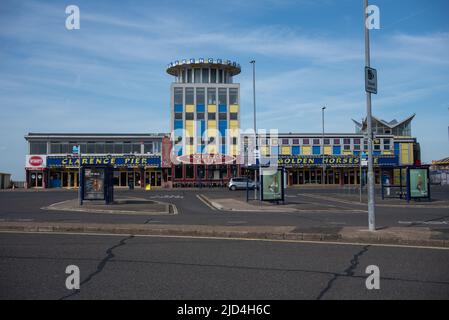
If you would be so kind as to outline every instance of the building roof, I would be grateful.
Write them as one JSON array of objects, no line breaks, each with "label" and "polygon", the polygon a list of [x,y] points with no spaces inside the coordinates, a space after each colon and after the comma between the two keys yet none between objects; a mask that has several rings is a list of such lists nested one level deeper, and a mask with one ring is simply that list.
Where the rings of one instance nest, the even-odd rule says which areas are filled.
[{"label": "building roof", "polygon": [[[280,137],[286,137],[284,136],[292,137],[299,136],[304,137],[308,137],[321,138],[323,135],[323,133],[278,133],[279,138]],[[332,137],[362,137],[365,135],[361,133],[326,133],[324,134],[325,138]],[[394,137],[391,135],[387,135],[387,134],[383,136]],[[269,132],[267,132],[267,135],[269,135]]]},{"label": "building roof", "polygon": [[183,59],[174,61],[167,65],[167,73],[174,76],[178,76],[180,70],[187,67],[204,68],[215,68],[224,69],[228,71],[232,76],[239,74],[241,70],[240,64],[239,64],[234,61],[224,59],[202,58],[197,59]]},{"label": "building roof", "polygon": [[[403,124],[412,120],[413,120],[416,115],[415,113],[407,118],[399,122],[395,119],[389,122],[386,121],[378,118],[374,116],[372,118],[377,121],[390,128],[393,129]],[[353,119],[352,120],[358,127],[362,128],[364,124],[366,122],[366,118],[363,122],[365,122],[363,124]]]},{"label": "building roof", "polygon": [[92,138],[104,138],[102,139],[111,138],[142,138],[146,139],[151,138],[162,138],[169,134],[163,133],[28,133],[25,137],[26,140],[31,139],[40,138],[44,139],[55,138],[79,138],[83,139]]},{"label": "building roof", "polygon": [[445,158],[440,160],[432,161],[432,165],[449,165],[449,157]]}]

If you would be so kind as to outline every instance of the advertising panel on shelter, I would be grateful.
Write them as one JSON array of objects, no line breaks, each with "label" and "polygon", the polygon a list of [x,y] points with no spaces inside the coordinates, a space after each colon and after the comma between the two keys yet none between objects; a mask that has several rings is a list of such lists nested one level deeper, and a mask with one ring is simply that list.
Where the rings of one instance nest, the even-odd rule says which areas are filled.
[{"label": "advertising panel on shelter", "polygon": [[426,198],[429,196],[429,192],[428,187],[429,186],[428,171],[427,169],[411,169],[409,170],[410,180],[410,197],[413,198]]},{"label": "advertising panel on shelter", "polygon": [[273,169],[262,169],[262,201],[276,201],[284,199],[283,193],[284,191],[282,178],[283,176],[283,171],[277,169],[271,170]]},{"label": "advertising panel on shelter", "polygon": [[84,199],[89,200],[104,200],[104,190],[105,168],[86,168],[84,172]]}]

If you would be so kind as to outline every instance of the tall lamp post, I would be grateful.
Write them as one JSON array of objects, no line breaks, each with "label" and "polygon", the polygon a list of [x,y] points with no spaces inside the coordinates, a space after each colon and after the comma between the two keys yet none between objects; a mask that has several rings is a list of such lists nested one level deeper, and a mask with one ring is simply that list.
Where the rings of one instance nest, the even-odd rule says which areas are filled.
[{"label": "tall lamp post", "polygon": [[257,135],[256,116],[256,103],[255,82],[255,64],[256,62],[257,61],[253,60],[249,62],[253,65],[253,104],[254,120],[254,124],[255,144],[256,167],[255,174],[255,181],[254,198],[257,199],[257,193],[258,173],[259,165],[257,159],[258,161],[258,139]]},{"label": "tall lamp post", "polygon": [[[369,231],[376,231],[375,222],[375,210],[374,187],[375,189],[374,180],[373,150],[372,116],[371,99],[371,93],[366,91],[367,111],[367,127],[368,149],[368,213]],[[368,0],[364,0],[364,15],[365,43],[365,61],[366,67],[370,67],[370,48],[369,29],[366,24],[368,16],[367,10],[368,6]]]},{"label": "tall lamp post", "polygon": [[325,185],[325,163],[324,158],[325,160],[325,154],[324,150],[325,146],[324,142],[325,136],[324,117],[324,112],[326,109],[325,105],[323,108],[322,106],[322,185]]}]

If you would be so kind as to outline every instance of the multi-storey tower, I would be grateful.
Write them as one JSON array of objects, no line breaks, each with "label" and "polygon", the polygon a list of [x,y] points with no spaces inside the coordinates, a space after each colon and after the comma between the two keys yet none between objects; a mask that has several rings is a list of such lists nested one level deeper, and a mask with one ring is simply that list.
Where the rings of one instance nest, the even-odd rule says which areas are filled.
[{"label": "multi-storey tower", "polygon": [[[206,58],[198,59],[184,59],[168,64],[167,73],[174,76],[175,80],[171,85],[171,100],[170,104],[171,114],[170,126],[174,144],[174,152],[181,164],[173,172],[174,178],[183,181],[203,179],[210,180],[225,180],[239,173],[236,167],[228,167],[236,164],[238,153],[240,118],[240,85],[233,82],[233,77],[241,72],[240,65],[229,60]],[[209,160],[205,162],[205,156],[214,158],[213,165]],[[224,160],[224,164],[220,164],[216,159]]]}]

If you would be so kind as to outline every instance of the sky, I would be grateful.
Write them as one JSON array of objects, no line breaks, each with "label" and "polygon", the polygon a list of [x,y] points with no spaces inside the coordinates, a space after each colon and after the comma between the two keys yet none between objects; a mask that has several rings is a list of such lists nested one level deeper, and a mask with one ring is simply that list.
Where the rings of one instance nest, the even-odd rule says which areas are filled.
[{"label": "sky", "polygon": [[[148,133],[169,131],[170,85],[173,80],[165,71],[169,62],[185,58],[222,58],[239,62],[243,72],[233,80],[241,84],[241,127],[252,127],[252,71],[249,61],[256,59],[257,122],[259,128],[277,129],[281,132],[321,132],[321,107],[326,106],[325,132],[354,132],[353,119],[359,120],[366,116],[366,98],[364,90],[364,57],[363,0],[320,0],[134,1],[99,1],[69,0],[35,1],[1,0],[0,5],[0,172],[13,173],[13,179],[23,180],[27,146],[23,136],[30,132]],[[369,0],[380,8],[380,30],[371,30],[371,65],[378,70],[379,86],[377,95],[373,95],[373,115],[384,120],[402,120],[415,113],[416,117],[412,124],[412,133],[421,145],[423,161],[428,162],[449,156],[449,2],[445,0]],[[67,30],[65,7],[76,4],[80,10],[80,30]]]}]

